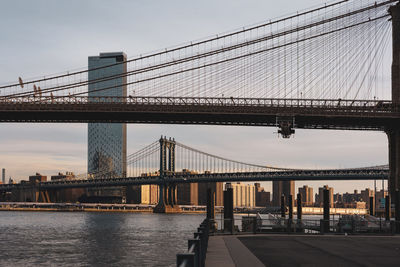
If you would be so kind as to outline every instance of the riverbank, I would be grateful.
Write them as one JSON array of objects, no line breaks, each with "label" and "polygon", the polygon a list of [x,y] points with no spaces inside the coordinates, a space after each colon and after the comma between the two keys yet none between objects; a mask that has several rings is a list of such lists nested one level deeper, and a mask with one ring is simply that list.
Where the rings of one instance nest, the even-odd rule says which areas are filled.
[{"label": "riverbank", "polygon": [[[34,211],[43,212],[111,212],[134,213],[153,213],[154,205],[132,204],[114,204],[92,203],[42,203],[20,202],[0,202],[0,211],[19,211],[36,212]],[[203,214],[206,212],[205,207],[201,206],[181,206],[181,211],[176,213],[189,214]]]}]

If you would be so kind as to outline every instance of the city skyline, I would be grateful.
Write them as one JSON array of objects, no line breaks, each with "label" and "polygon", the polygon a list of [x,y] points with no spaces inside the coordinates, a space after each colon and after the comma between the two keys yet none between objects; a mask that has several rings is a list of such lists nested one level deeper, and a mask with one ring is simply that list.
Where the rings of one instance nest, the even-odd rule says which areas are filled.
[{"label": "city skyline", "polygon": [[[16,80],[18,76],[25,78],[54,73],[86,66],[87,57],[101,52],[118,51],[125,51],[129,58],[139,54],[212,35],[298,11],[310,6],[323,5],[324,1],[283,1],[276,3],[261,1],[239,1],[233,4],[222,1],[187,4],[182,1],[173,1],[169,4],[161,3],[136,4],[125,1],[118,7],[111,5],[91,5],[73,1],[67,7],[62,4],[53,5],[46,1],[26,2],[22,8],[16,3],[7,3],[0,13],[3,17],[7,38],[0,46],[4,52],[1,64],[5,71],[0,74],[0,84]],[[128,154],[132,153],[163,135],[169,136],[204,151],[208,151],[214,154],[253,163],[295,168],[344,168],[388,164],[387,137],[383,132],[328,131],[318,130],[296,130],[296,136],[288,140],[277,137],[275,128],[204,126],[148,125],[128,124]],[[87,138],[87,124],[14,124],[6,123],[0,125],[0,168],[7,168],[7,176],[12,176],[17,181],[24,179],[36,172],[51,174],[61,171],[86,172]],[[350,181],[331,184],[341,192],[372,187],[373,182],[357,182]],[[120,11],[118,19],[106,22],[102,20]],[[18,23],[18,18],[30,19],[29,25]],[[90,15],[89,7],[93,9],[104,16]],[[129,10],[139,10],[132,19],[128,14]],[[326,183],[322,181],[308,184],[317,187]],[[68,12],[75,12],[74,21],[69,20]],[[43,22],[51,18],[55,22],[49,26]],[[262,183],[264,187],[271,188],[270,183]],[[147,16],[150,12],[157,13],[154,17]],[[304,183],[297,183],[295,187],[300,187]],[[79,38],[79,42],[72,41]]]}]

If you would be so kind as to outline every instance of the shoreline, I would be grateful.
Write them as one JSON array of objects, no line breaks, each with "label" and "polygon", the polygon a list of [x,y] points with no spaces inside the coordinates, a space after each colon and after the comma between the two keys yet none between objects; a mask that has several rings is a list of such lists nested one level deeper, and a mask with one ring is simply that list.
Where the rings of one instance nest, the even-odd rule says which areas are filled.
[{"label": "shoreline", "polygon": [[[0,212],[3,211],[12,211],[33,212],[102,212],[123,213],[153,213],[153,209],[144,209],[140,210],[130,209],[106,209],[86,208],[80,209],[68,208],[64,209],[52,208],[26,208],[10,207],[8,208],[0,207]],[[180,212],[170,213],[168,214],[204,214],[207,212],[203,211],[186,211],[184,210]]]}]

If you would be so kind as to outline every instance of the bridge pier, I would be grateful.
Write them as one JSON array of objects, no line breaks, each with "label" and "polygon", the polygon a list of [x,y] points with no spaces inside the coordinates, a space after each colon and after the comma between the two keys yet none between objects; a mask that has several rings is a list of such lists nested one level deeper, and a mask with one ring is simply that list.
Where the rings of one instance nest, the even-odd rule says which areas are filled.
[{"label": "bridge pier", "polygon": [[388,182],[389,192],[393,199],[394,193],[395,195],[396,190],[400,190],[400,129],[392,129],[386,131],[388,137],[389,149],[389,169],[390,169]]},{"label": "bridge pier", "polygon": [[168,175],[172,175],[175,171],[175,146],[176,144],[174,140],[168,139],[162,136],[159,141],[160,145],[160,176],[164,179],[164,183],[160,185],[159,196],[159,201],[157,205],[152,212],[157,213],[176,213],[181,211],[180,207],[177,204],[177,195],[176,184],[168,182]]},{"label": "bridge pier", "polygon": [[[388,186],[391,200],[394,201],[395,207],[395,219],[400,221],[400,196],[398,192],[400,189],[400,125],[390,125],[386,131],[389,143],[389,169],[390,169]],[[392,102],[395,107],[400,107],[400,2],[395,5],[390,7],[389,12],[392,18],[392,71]],[[400,229],[396,229],[399,234]]]}]

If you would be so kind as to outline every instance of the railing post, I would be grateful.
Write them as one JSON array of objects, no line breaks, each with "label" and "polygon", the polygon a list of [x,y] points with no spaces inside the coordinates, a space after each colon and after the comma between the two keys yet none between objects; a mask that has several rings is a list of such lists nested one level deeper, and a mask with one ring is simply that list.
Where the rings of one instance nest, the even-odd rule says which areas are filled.
[{"label": "railing post", "polygon": [[194,234],[194,237],[199,239],[199,245],[200,243],[199,250],[200,266],[204,266],[202,265],[203,259],[203,255],[204,257],[203,250],[204,245],[203,236],[204,234],[202,232],[198,232]]},{"label": "railing post", "polygon": [[194,259],[194,266],[197,267],[201,265],[200,250],[200,240],[198,239],[189,239],[188,242],[188,251],[194,244],[194,249],[193,253],[195,254]]},{"label": "railing post", "polygon": [[194,253],[186,253],[184,254],[177,254],[177,267],[181,266],[185,261],[186,263],[185,267],[186,266],[189,267],[193,267],[195,266],[195,262],[194,257],[195,259]]}]

